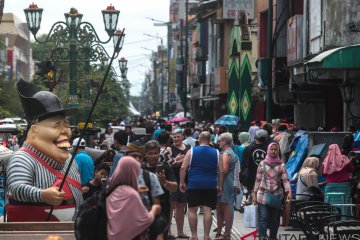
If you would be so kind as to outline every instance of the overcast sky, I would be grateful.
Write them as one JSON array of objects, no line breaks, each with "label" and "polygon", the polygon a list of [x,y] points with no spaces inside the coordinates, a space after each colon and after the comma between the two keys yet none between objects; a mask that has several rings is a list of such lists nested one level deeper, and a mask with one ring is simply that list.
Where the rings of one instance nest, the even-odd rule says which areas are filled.
[{"label": "overcast sky", "polygon": [[[125,28],[126,36],[124,46],[119,56],[124,57],[128,59],[128,78],[131,84],[131,95],[141,95],[141,84],[144,78],[144,74],[150,67],[150,63],[149,56],[152,52],[142,48],[144,47],[155,51],[160,43],[159,38],[152,38],[144,35],[144,33],[163,37],[164,45],[166,46],[167,27],[163,27],[153,26],[154,22],[147,18],[151,18],[167,22],[169,18],[169,0],[123,0],[119,1],[99,0],[34,0],[39,8],[43,8],[43,15],[40,29],[38,34],[48,33],[53,23],[57,21],[64,21],[64,13],[69,11],[71,7],[75,7],[83,16],[82,21],[86,21],[92,23],[101,39],[106,40],[108,36],[105,30],[101,11],[111,4],[120,12],[118,24],[118,28]],[[4,13],[10,12],[14,14],[26,23],[25,15],[23,9],[28,7],[33,1],[23,0],[5,0]],[[105,46],[109,54],[112,54],[113,46],[112,42]],[[118,60],[113,62],[113,67],[120,73],[118,66]]]}]

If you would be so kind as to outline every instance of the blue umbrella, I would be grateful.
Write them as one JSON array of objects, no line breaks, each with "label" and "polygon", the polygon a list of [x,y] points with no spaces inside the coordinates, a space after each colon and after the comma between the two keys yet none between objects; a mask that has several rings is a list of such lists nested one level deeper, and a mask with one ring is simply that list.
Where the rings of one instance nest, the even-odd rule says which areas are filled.
[{"label": "blue umbrella", "polygon": [[214,124],[221,125],[237,125],[238,121],[239,121],[239,117],[238,116],[230,115],[224,115],[222,116],[214,122],[216,123]]}]

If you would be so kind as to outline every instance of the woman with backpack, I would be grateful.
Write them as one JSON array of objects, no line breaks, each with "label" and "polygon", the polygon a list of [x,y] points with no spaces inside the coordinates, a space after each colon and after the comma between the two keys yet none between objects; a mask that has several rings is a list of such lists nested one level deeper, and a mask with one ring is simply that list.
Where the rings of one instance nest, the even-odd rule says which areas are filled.
[{"label": "woman with backpack", "polygon": [[106,200],[106,208],[108,220],[107,225],[107,235],[109,240],[128,239],[132,239],[136,238],[149,228],[154,219],[160,212],[160,207],[161,206],[154,204],[149,212],[143,204],[138,192],[138,185],[137,180],[140,173],[140,163],[133,158],[125,156],[121,160],[117,166],[110,180],[107,188],[107,192],[110,193]]},{"label": "woman with backpack", "polygon": [[314,191],[316,188],[318,192],[321,193],[320,189],[319,188],[318,175],[317,171],[319,167],[319,158],[315,157],[309,157],[304,160],[301,170],[300,169],[298,179],[297,181],[296,196],[296,200],[310,200],[314,201],[316,200],[323,201],[323,196],[321,197],[319,193],[317,196]]}]

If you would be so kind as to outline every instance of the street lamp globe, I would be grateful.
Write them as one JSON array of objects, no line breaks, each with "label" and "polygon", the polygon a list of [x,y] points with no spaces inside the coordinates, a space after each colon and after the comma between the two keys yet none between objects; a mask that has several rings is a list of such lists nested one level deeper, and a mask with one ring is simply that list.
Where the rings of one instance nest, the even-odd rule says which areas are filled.
[{"label": "street lamp globe", "polygon": [[33,4],[30,4],[28,8],[24,9],[25,15],[26,15],[26,19],[28,26],[29,30],[31,31],[33,35],[37,35],[36,34],[40,28],[41,21],[43,9],[38,7],[36,4],[32,3]]},{"label": "street lamp globe", "polygon": [[111,5],[104,10],[102,10],[103,18],[105,26],[105,29],[109,36],[109,37],[113,36],[117,26],[118,18],[120,11],[115,9],[115,7]]},{"label": "street lamp globe", "polygon": [[127,64],[128,60],[126,60],[123,56],[122,58],[118,60],[119,64],[119,67],[122,74],[124,73],[124,72],[127,68]]},{"label": "street lamp globe", "polygon": [[[125,37],[125,33],[119,29],[115,31],[113,37],[113,41],[115,50],[118,54],[120,52],[123,46],[124,41]],[[119,41],[120,38],[120,42],[118,46],[117,45],[118,41]]]},{"label": "street lamp globe", "polygon": [[76,8],[71,8],[69,13],[65,13],[64,16],[65,14],[65,19],[68,26],[73,22],[75,25],[75,27],[79,26],[79,25],[81,22],[83,15],[78,12]]}]

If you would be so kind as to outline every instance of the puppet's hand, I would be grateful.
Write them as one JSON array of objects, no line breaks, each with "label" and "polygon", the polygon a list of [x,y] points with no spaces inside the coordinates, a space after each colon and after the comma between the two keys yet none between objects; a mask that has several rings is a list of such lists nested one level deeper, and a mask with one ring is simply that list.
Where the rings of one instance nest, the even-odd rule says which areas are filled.
[{"label": "puppet's hand", "polygon": [[44,202],[50,205],[54,205],[56,206],[61,204],[64,198],[65,192],[63,191],[59,192],[57,187],[52,187],[42,190],[41,191],[41,197]]}]

